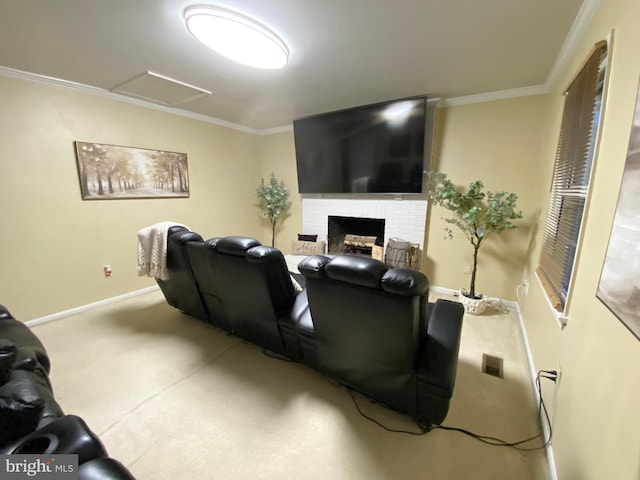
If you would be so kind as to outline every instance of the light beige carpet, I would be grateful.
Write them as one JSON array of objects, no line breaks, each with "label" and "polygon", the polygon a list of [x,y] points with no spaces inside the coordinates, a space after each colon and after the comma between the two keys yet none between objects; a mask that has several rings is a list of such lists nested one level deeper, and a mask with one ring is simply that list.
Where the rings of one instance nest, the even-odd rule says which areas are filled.
[{"label": "light beige carpet", "polygon": [[[186,479],[412,479],[537,480],[550,478],[544,451],[520,452],[509,448],[486,445],[456,432],[433,430],[422,437],[388,432],[360,416],[345,388],[301,364],[286,362],[264,356],[261,348],[187,316],[167,305],[160,291],[153,292],[33,327],[47,348],[53,364],[51,377],[56,395],[65,412],[81,415],[102,439],[110,454],[124,463],[139,480]],[[455,394],[445,424],[513,441],[538,433],[537,409],[528,374],[515,312],[465,317]],[[364,411],[391,428],[417,430],[410,419],[355,396]],[[480,372],[483,352],[504,358],[505,379],[499,379]]]}]

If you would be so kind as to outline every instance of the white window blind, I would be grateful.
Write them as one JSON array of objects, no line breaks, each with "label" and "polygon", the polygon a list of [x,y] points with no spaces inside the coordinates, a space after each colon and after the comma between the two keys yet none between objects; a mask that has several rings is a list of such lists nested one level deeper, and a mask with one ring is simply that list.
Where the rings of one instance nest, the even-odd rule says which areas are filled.
[{"label": "white window blind", "polygon": [[542,248],[539,267],[537,273],[555,309],[563,313],[567,300],[584,213],[589,186],[591,169],[600,118],[605,71],[607,62],[607,45],[604,41],[597,44],[593,52],[565,93],[565,102],[554,171],[552,180],[550,204],[542,242]]}]

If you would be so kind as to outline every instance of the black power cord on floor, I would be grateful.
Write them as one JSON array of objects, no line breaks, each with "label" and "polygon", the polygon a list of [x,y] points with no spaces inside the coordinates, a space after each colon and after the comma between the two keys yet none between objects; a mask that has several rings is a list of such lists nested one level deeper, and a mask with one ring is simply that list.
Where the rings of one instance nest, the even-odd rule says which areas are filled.
[{"label": "black power cord on floor", "polygon": [[418,425],[421,430],[420,432],[408,431],[410,430],[393,429],[386,426],[377,420],[369,416],[362,411],[359,406],[354,396],[351,388],[346,387],[349,394],[357,410],[361,416],[372,422],[376,424],[385,430],[395,433],[401,433],[419,436],[425,434],[429,431],[425,429],[422,426]]},{"label": "black power cord on floor", "polygon": [[434,429],[439,429],[459,432],[464,434],[484,443],[494,446],[507,447],[522,451],[530,451],[544,449],[550,445],[552,437],[552,428],[548,413],[542,397],[542,391],[540,381],[541,378],[545,378],[555,382],[557,379],[557,371],[539,370],[535,382],[539,397],[538,416],[543,412],[549,429],[549,437],[544,441],[543,445],[534,447],[524,447],[523,445],[538,438],[544,438],[543,432],[525,439],[514,442],[510,442],[491,436],[478,434],[462,428],[442,425],[432,425],[426,426],[418,423],[419,432],[414,431],[389,428],[377,420],[365,414],[360,408],[355,398],[351,389],[347,388],[356,408],[360,415],[384,429],[391,432],[407,434],[419,436],[425,434]]}]

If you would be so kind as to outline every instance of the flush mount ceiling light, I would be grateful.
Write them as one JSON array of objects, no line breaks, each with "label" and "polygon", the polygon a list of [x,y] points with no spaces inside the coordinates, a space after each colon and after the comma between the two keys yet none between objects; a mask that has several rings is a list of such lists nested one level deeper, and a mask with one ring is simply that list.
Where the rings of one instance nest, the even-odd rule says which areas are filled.
[{"label": "flush mount ceiling light", "polygon": [[212,6],[193,6],[186,9],[184,15],[186,25],[191,34],[210,48],[224,56],[237,62],[253,67],[267,69],[274,69],[281,68],[287,64],[289,52],[285,44],[276,34],[264,26],[249,18],[229,10]]}]

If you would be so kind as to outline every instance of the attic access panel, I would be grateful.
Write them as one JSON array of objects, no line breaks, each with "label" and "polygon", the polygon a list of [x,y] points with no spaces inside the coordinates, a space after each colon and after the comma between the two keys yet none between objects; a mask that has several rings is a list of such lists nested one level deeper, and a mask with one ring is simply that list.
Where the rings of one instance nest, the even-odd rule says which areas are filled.
[{"label": "attic access panel", "polygon": [[206,95],[211,95],[212,92],[151,71],[145,73],[118,85],[110,90],[114,92],[168,106],[176,106]]}]

